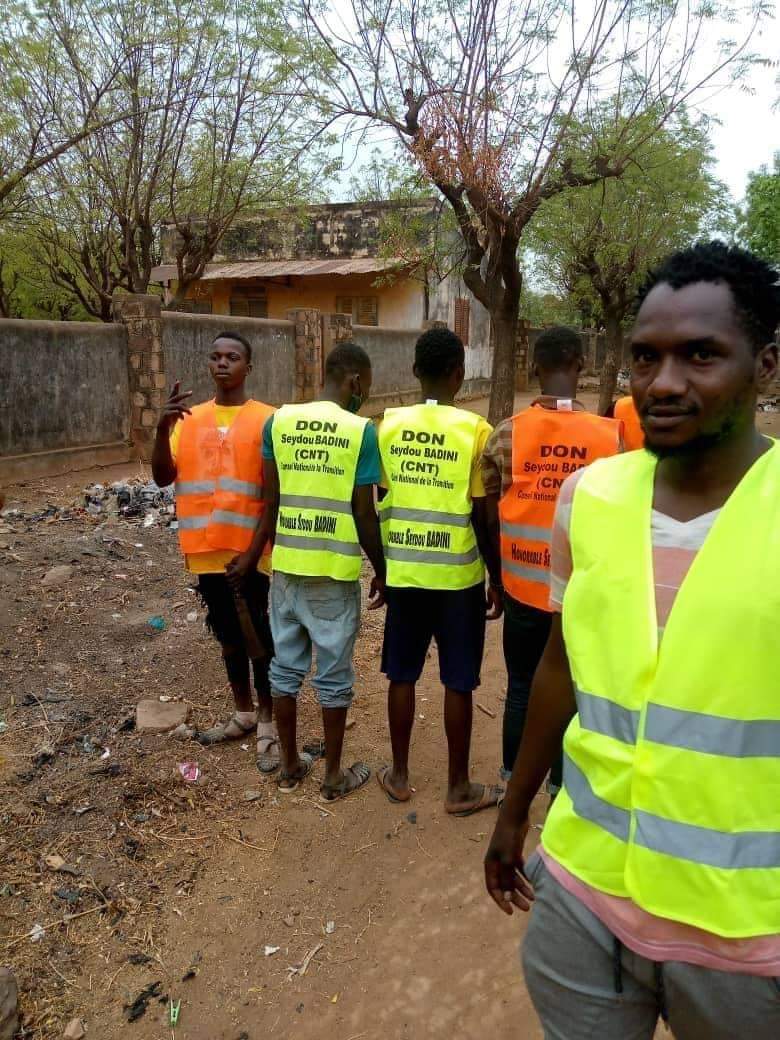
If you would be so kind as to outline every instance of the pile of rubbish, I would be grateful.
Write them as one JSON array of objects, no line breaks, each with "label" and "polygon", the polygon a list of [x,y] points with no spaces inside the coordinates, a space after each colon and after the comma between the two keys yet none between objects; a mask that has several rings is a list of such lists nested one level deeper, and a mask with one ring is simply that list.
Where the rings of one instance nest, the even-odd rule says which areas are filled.
[{"label": "pile of rubbish", "polygon": [[765,413],[772,413],[780,411],[780,395],[767,398],[759,402],[757,406],[757,411]]},{"label": "pile of rubbish", "polygon": [[91,515],[116,514],[127,521],[142,521],[143,527],[160,526],[169,526],[175,522],[175,497],[173,487],[160,488],[154,481],[144,482],[138,478],[109,484],[94,484],[84,489],[85,510]]}]

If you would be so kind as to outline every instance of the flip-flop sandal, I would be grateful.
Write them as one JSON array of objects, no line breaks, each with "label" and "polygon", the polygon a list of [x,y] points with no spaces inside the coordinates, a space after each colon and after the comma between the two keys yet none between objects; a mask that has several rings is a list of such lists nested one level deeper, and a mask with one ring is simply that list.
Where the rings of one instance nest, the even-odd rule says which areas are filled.
[{"label": "flip-flop sandal", "polygon": [[256,764],[259,771],[264,774],[269,774],[275,771],[280,765],[280,753],[278,736],[274,722],[262,723],[257,724],[257,751]]},{"label": "flip-flop sandal", "polygon": [[323,784],[320,789],[321,795],[321,801],[328,803],[346,798],[362,788],[370,778],[371,772],[370,768],[363,763],[357,762],[349,768],[344,770],[345,777],[353,777],[356,782],[350,786],[333,788]]},{"label": "flip-flop sandal", "polygon": [[206,746],[228,741],[240,739],[255,731],[257,723],[244,724],[234,715],[225,722],[220,723],[208,730],[198,733],[195,738],[201,745]]},{"label": "flip-flop sandal", "polygon": [[504,788],[496,785],[482,785],[482,791],[480,797],[468,805],[452,805],[449,803],[445,803],[445,808],[447,813],[460,817],[466,817],[488,808],[491,808],[498,805],[504,794]]},{"label": "flip-flop sandal", "polygon": [[388,775],[391,771],[391,766],[385,765],[376,772],[376,778],[378,783],[390,802],[398,804],[404,803],[409,801],[411,797],[411,793],[404,798],[397,796],[387,782]]},{"label": "flip-flop sandal", "polygon": [[304,771],[300,776],[292,777],[283,771],[280,775],[277,782],[277,788],[280,794],[288,794],[297,790],[312,771],[314,761],[312,757],[305,752],[301,752],[299,758],[304,766]]}]

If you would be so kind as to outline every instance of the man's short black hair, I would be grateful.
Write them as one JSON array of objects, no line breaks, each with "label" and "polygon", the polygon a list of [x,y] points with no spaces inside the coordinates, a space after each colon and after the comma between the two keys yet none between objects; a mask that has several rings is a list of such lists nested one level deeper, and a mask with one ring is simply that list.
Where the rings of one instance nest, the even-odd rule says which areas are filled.
[{"label": "man's short black hair", "polygon": [[541,332],[536,340],[533,351],[533,359],[535,364],[544,371],[568,370],[576,362],[582,360],[584,353],[583,343],[580,334],[572,328],[565,326],[554,326]]},{"label": "man's short black hair", "polygon": [[707,243],[700,243],[671,255],[649,273],[638,293],[636,304],[637,311],[651,290],[660,284],[667,284],[676,290],[698,282],[725,283],[731,292],[738,321],[756,353],[773,341],[780,319],[780,273],[768,263],[749,251],[715,240]]},{"label": "man's short black hair", "polygon": [[337,345],[327,356],[325,364],[325,375],[335,379],[342,379],[347,375],[363,372],[371,369],[371,359],[361,346],[351,341],[346,341]]},{"label": "man's short black hair", "polygon": [[465,364],[465,352],[463,343],[459,336],[446,327],[434,327],[422,334],[418,339],[415,346],[415,366],[419,376],[435,379],[448,376],[458,367]]},{"label": "man's short black hair", "polygon": [[252,358],[252,348],[247,339],[237,332],[233,331],[222,331],[214,339],[212,345],[219,340],[227,340],[234,341],[241,345],[245,353],[247,362],[251,364]]}]

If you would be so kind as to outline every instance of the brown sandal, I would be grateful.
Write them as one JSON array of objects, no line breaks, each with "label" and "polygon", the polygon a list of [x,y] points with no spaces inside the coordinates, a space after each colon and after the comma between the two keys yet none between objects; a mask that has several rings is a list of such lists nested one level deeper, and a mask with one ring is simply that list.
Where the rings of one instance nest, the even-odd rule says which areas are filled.
[{"label": "brown sandal", "polygon": [[505,789],[497,785],[482,785],[482,791],[478,799],[466,804],[455,805],[445,802],[446,813],[460,817],[466,817],[488,808],[498,806],[504,795]]}]

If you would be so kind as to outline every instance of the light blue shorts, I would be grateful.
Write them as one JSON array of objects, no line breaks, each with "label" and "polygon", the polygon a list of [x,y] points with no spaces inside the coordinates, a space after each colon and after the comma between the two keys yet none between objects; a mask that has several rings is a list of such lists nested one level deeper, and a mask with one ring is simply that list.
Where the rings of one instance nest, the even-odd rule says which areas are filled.
[{"label": "light blue shorts", "polygon": [[310,671],[313,648],[316,655],[316,666],[313,682],[320,705],[325,708],[348,708],[353,698],[354,673],[352,661],[355,642],[359,630],[361,597],[359,582],[298,576],[274,571],[270,597],[270,621],[275,653],[269,671],[272,697],[297,697],[303,681]]}]

